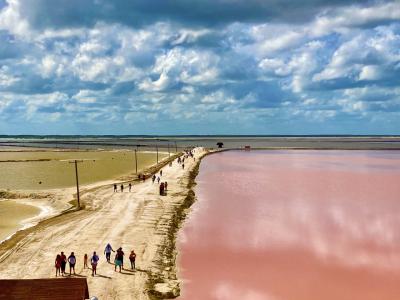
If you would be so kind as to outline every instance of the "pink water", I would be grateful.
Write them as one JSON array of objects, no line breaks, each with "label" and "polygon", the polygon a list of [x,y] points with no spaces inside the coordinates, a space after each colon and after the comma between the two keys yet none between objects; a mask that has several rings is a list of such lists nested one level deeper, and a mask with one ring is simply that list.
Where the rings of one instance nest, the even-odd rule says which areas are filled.
[{"label": "pink water", "polygon": [[278,300],[282,299],[305,300],[368,300],[372,299],[381,300],[400,299],[400,151],[279,151],[225,152],[212,155],[204,159],[201,165],[196,192],[198,199],[179,237],[179,277],[184,279],[181,299],[205,299]]}]

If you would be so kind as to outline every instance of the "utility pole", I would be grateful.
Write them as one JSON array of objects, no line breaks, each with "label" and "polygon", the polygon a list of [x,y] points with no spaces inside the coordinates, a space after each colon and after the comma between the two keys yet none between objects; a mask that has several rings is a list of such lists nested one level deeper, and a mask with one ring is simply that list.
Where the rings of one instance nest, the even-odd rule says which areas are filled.
[{"label": "utility pole", "polygon": [[135,163],[136,175],[138,171],[138,169],[137,171],[138,167],[137,153],[137,149],[133,150],[135,151]]},{"label": "utility pole", "polygon": [[70,161],[70,163],[74,163],[75,167],[76,186],[77,192],[77,197],[78,207],[78,211],[80,208],[80,200],[79,185],[78,168],[78,167],[77,163],[80,162],[84,162],[81,160],[73,160],[75,161]]},{"label": "utility pole", "polygon": [[156,149],[157,161],[157,165],[159,161],[158,150],[158,144],[156,144]]}]

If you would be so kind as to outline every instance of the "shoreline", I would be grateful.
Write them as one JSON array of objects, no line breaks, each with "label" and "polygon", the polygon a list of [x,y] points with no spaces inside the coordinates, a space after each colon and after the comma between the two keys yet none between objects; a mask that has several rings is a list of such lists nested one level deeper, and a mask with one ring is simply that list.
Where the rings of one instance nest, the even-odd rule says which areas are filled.
[{"label": "shoreline", "polygon": [[168,228],[167,236],[163,243],[158,251],[158,257],[164,257],[164,259],[159,261],[159,272],[151,273],[147,284],[147,288],[149,291],[150,299],[164,299],[175,298],[180,296],[182,278],[181,280],[178,276],[178,271],[177,258],[178,254],[177,243],[178,232],[182,227],[190,211],[190,209],[196,200],[194,188],[197,184],[195,180],[199,172],[201,162],[205,157],[219,151],[211,151],[207,150],[198,157],[197,156],[197,161],[188,174],[184,199],[176,206],[171,218],[171,222]]},{"label": "shoreline", "polygon": [[[51,206],[39,205],[34,205],[34,204],[21,201],[14,201],[12,202],[16,202],[17,206],[19,203],[17,202],[21,202],[21,204],[33,207],[39,209],[39,213],[31,217],[24,219],[23,219],[18,223],[19,227],[15,231],[4,238],[0,240],[0,245],[4,242],[12,238],[17,232],[25,230],[38,224],[40,221],[48,218],[53,210]],[[7,199],[2,201],[13,201]]]}]

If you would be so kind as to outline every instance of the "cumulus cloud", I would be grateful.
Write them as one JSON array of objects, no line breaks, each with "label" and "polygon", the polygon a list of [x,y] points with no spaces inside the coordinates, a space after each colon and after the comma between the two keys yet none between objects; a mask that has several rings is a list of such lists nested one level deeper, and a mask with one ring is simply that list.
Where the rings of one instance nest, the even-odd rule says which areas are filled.
[{"label": "cumulus cloud", "polygon": [[[184,129],[194,131],[221,127],[224,133],[307,133],[313,127],[316,133],[346,133],[357,127],[354,122],[380,122],[387,132],[398,132],[400,108],[397,87],[400,83],[400,4],[396,1],[341,1],[310,0],[299,2],[286,0],[250,1],[158,1],[150,3],[143,1],[70,0],[54,2],[49,0],[8,0],[0,4],[0,107],[3,119],[28,120],[52,120],[59,123],[73,115],[90,127],[103,119],[117,123],[109,128],[128,128],[125,124],[134,124],[137,119],[157,120],[168,128],[174,128],[179,132]],[[319,125],[328,122],[330,126],[327,132]],[[349,128],[342,128],[343,121],[350,122]],[[158,131],[155,126],[146,129]],[[232,126],[236,121],[240,126]]]}]

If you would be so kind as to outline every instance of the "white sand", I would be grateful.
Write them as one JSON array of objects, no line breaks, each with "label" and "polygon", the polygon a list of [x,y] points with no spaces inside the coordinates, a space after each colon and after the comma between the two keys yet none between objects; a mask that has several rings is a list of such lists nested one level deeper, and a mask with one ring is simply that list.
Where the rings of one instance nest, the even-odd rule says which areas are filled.
[{"label": "white sand", "polygon": [[[150,274],[164,274],[171,277],[168,271],[160,270],[161,266],[158,261],[164,259],[157,254],[166,242],[172,216],[179,205],[183,203],[188,190],[187,185],[189,178],[189,173],[205,153],[203,149],[197,148],[195,152],[196,162],[191,158],[185,159],[185,170],[175,161],[172,167],[166,165],[163,169],[162,181],[168,181],[168,196],[160,196],[157,182],[153,184],[150,178],[143,183],[135,183],[130,194],[126,184],[123,192],[114,193],[111,185],[103,183],[87,187],[82,191],[81,200],[87,208],[83,210],[69,213],[42,223],[32,229],[22,238],[15,237],[8,242],[17,242],[11,247],[4,244],[0,246],[0,277],[4,279],[19,278],[55,278],[54,261],[57,253],[63,251],[68,256],[73,250],[78,260],[76,268],[77,275],[87,277],[91,296],[95,295],[101,299],[149,299],[147,291],[147,284]],[[133,248],[137,255],[136,265],[139,270],[133,271],[127,269],[120,273],[114,271],[114,265],[108,264],[103,253],[105,245],[109,242],[115,249],[121,246],[125,253],[124,266],[128,269],[130,252]],[[83,257],[86,252],[90,257],[94,250],[100,255],[97,276],[91,277],[91,269],[83,269]],[[66,196],[66,201],[71,199],[70,194],[73,190],[69,189],[64,192]]]}]

